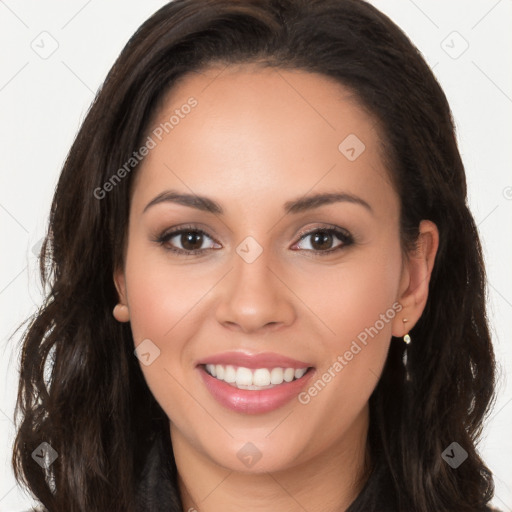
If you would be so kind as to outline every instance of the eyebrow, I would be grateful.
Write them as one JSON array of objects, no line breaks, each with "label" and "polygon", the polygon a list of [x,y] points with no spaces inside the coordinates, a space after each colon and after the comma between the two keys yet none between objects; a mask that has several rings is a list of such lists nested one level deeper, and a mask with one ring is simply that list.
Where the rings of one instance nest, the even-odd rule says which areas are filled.
[{"label": "eyebrow", "polygon": [[[358,196],[349,193],[341,192],[336,193],[320,193],[299,198],[284,203],[283,208],[285,213],[295,214],[326,205],[338,202],[346,202],[361,205],[371,213],[373,213],[372,207],[363,199]],[[153,206],[167,202],[173,203],[220,215],[224,214],[224,211],[220,204],[208,197],[185,193],[181,193],[173,190],[168,190],[161,193],[151,200],[144,208],[143,213]]]}]

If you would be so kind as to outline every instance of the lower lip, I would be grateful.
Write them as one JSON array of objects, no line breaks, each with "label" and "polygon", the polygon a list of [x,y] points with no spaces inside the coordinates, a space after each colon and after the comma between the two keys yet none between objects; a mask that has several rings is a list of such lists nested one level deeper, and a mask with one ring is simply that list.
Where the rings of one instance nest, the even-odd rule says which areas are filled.
[{"label": "lower lip", "polygon": [[205,371],[204,366],[199,366],[198,369],[207,388],[213,396],[219,403],[227,408],[237,412],[248,414],[258,414],[272,411],[281,407],[296,397],[305,386],[315,371],[311,367],[304,376],[291,382],[278,385],[272,388],[261,390],[249,390],[239,389],[233,386],[213,377]]}]

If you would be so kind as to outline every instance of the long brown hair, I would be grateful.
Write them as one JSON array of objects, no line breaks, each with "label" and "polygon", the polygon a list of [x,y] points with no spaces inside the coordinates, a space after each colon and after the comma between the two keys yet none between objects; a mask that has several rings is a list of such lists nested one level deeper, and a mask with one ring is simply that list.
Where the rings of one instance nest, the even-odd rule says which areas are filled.
[{"label": "long brown hair", "polygon": [[[226,65],[243,62],[320,73],[351,89],[383,128],[387,166],[401,201],[401,234],[404,247],[413,245],[421,219],[429,219],[439,227],[440,239],[426,309],[411,333],[414,341],[408,350],[408,369],[412,380],[407,381],[401,360],[404,344],[393,338],[382,377],[370,399],[370,428],[368,442],[374,468],[361,494],[348,510],[354,512],[393,510],[408,512],[483,510],[493,495],[493,477],[475,449],[485,416],[494,397],[495,365],[485,309],[485,274],[478,232],[467,205],[465,172],[457,146],[450,109],[444,93],[419,52],[396,25],[372,6],[361,0],[177,0],[164,6],[143,24],[127,44],[101,87],[68,155],[53,199],[48,230],[40,255],[40,271],[48,296],[24,334],[17,412],[21,417],[12,457],[16,478],[27,486],[50,512],[91,512],[153,510],[181,510],[168,419],[148,389],[135,355],[129,324],[118,324],[111,315],[117,298],[112,272],[122,263],[130,203],[130,188],[137,165],[103,198],[96,193],[141,145],[149,122],[165,94],[186,73],[216,62]],[[442,459],[442,452],[456,441],[469,456],[455,471]],[[54,462],[43,470],[30,455],[44,441],[59,455]],[[44,370],[49,361],[52,374],[45,380]]]}]

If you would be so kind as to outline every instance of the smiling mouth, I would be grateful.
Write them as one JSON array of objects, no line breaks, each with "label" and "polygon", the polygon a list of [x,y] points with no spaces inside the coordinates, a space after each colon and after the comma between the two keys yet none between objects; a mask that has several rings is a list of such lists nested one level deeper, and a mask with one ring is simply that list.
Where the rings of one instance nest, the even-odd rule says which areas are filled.
[{"label": "smiling mouth", "polygon": [[312,367],[297,368],[285,367],[262,368],[252,369],[240,366],[215,364],[204,364],[203,367],[208,374],[216,379],[224,382],[235,388],[246,390],[261,390],[270,389],[274,387],[281,386],[302,378]]}]

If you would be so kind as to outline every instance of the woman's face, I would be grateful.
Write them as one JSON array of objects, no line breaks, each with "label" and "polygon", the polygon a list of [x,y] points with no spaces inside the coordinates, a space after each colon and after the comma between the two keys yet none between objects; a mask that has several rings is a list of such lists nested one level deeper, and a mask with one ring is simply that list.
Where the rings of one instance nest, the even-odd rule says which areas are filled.
[{"label": "woman's face", "polygon": [[[147,385],[170,419],[174,451],[193,453],[198,460],[232,470],[250,472],[275,471],[310,461],[327,452],[350,455],[364,443],[368,422],[368,400],[382,372],[392,334],[403,335],[402,295],[410,283],[407,265],[402,258],[399,234],[399,200],[382,161],[379,135],[374,120],[358,106],[349,91],[319,74],[244,66],[211,69],[189,75],[174,88],[148,130],[147,154],[138,170],[133,190],[125,265],[115,276],[122,302],[128,305],[133,336]],[[258,384],[258,389],[237,388]],[[170,234],[185,228],[189,233]]]}]

